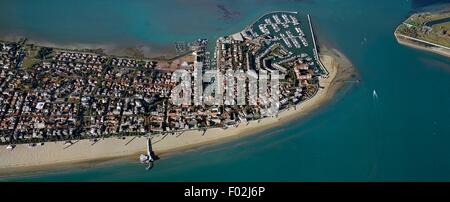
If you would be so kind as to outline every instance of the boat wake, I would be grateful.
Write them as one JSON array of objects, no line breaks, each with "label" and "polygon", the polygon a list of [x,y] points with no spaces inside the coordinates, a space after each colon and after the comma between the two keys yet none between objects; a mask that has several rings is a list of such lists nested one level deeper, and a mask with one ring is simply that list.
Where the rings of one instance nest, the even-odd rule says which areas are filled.
[{"label": "boat wake", "polygon": [[378,94],[376,90],[373,90],[372,96],[373,98],[373,102],[376,109],[378,112],[379,102],[379,98]]},{"label": "boat wake", "polygon": [[375,112],[375,114],[377,117],[377,121],[381,121],[378,119],[381,119],[381,108],[380,103],[379,96],[376,90],[373,90],[372,95],[373,104]]},{"label": "boat wake", "polygon": [[382,161],[384,155],[384,151],[385,143],[386,142],[385,137],[382,133],[382,128],[383,128],[381,123],[383,118],[382,111],[382,106],[381,108],[378,92],[375,90],[372,91],[373,107],[374,110],[372,116],[373,116],[373,120],[371,124],[373,128],[371,128],[372,132],[371,143],[372,141],[371,148],[374,153],[374,159],[373,159],[371,167],[369,171],[368,176],[374,179],[376,179],[380,177],[380,173],[379,162]]},{"label": "boat wake", "polygon": [[378,100],[378,95],[376,91],[377,90],[373,90],[373,96],[374,100]]}]

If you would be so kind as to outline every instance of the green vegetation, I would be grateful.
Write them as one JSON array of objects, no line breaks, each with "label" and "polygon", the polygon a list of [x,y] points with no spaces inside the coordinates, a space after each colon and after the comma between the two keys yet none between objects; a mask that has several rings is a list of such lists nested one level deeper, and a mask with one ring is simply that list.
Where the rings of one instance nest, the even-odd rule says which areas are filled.
[{"label": "green vegetation", "polygon": [[29,57],[25,57],[23,61],[22,67],[27,69],[33,67],[33,65],[37,64],[41,61],[38,59],[37,60],[38,49],[37,47],[33,45],[28,45],[30,46],[27,46],[25,50],[26,50],[26,55],[30,56]]},{"label": "green vegetation", "polygon": [[44,60],[48,57],[47,56],[51,54],[53,50],[53,48],[41,47],[36,56],[37,59]]},{"label": "green vegetation", "polygon": [[447,35],[447,37],[450,32],[450,20],[449,22],[437,24],[433,25],[432,28],[434,30],[439,30],[440,33],[437,34],[443,35]]},{"label": "green vegetation", "polygon": [[[446,12],[432,13],[423,13],[415,14],[410,17],[403,23],[397,29],[396,33],[412,37],[445,46],[450,47],[450,11],[444,11]],[[434,23],[439,22],[436,24]]]}]

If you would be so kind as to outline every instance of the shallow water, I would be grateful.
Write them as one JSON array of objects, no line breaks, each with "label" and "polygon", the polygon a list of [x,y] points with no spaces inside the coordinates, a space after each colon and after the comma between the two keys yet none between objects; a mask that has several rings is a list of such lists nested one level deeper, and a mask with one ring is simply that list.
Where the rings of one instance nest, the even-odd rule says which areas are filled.
[{"label": "shallow water", "polygon": [[[48,0],[38,3],[22,0],[4,2],[0,9],[0,33],[20,33],[42,40],[52,40],[56,43],[114,43],[157,44],[166,45],[175,41],[192,40],[202,36],[212,40],[218,36],[237,32],[266,12],[276,10],[293,10],[311,14],[321,42],[337,48],[345,54],[356,66],[363,82],[354,85],[336,100],[325,106],[309,117],[251,136],[231,142],[168,156],[157,162],[155,167],[149,173],[136,161],[126,161],[89,168],[2,179],[8,181],[450,181],[450,85],[450,59],[437,55],[399,45],[393,35],[395,28],[414,10],[422,9],[427,1],[383,0],[321,0],[287,0],[209,1],[205,0],[193,1],[184,0],[134,1],[130,3],[118,0],[106,1],[95,1],[79,0],[77,4],[61,0]],[[78,15],[82,13],[100,13],[91,15]],[[372,96],[375,89],[378,96]]]}]

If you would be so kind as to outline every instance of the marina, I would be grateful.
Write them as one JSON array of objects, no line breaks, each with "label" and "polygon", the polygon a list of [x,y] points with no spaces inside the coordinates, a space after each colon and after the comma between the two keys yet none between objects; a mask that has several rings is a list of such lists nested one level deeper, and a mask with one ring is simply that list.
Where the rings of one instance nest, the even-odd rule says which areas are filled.
[{"label": "marina", "polygon": [[[313,33],[309,15],[300,15],[298,12],[280,11],[269,13],[260,18],[247,29],[245,30],[251,33],[256,33],[257,36],[264,34],[269,36],[268,39],[265,39],[269,46],[275,43],[281,43],[286,46],[288,53],[292,54],[292,57],[297,57],[314,56],[316,61],[312,63],[320,65],[320,62],[317,56],[317,48],[315,44],[312,48],[308,45],[314,43],[314,33]],[[316,67],[318,68],[314,72],[327,74],[325,69],[321,67]],[[286,21],[283,23],[279,20],[275,20],[275,24],[269,19],[280,19],[279,15]],[[275,59],[276,63],[280,64],[281,61],[286,59]],[[312,34],[305,35],[305,30]],[[281,28],[277,26],[281,24]]]}]

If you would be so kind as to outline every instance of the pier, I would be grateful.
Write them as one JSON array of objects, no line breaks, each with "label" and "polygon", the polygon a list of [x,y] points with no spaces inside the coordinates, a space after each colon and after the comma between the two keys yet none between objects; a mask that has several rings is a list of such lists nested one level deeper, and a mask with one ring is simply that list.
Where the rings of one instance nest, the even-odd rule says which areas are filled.
[{"label": "pier", "polygon": [[313,50],[314,52],[314,56],[319,64],[319,65],[322,69],[322,71],[323,69],[325,73],[328,77],[329,73],[328,70],[325,68],[320,59],[318,54],[317,47],[315,39],[315,35],[313,29],[313,27],[311,21],[310,15],[308,14],[307,16],[311,32],[311,34],[313,42],[313,46],[314,46]]}]

